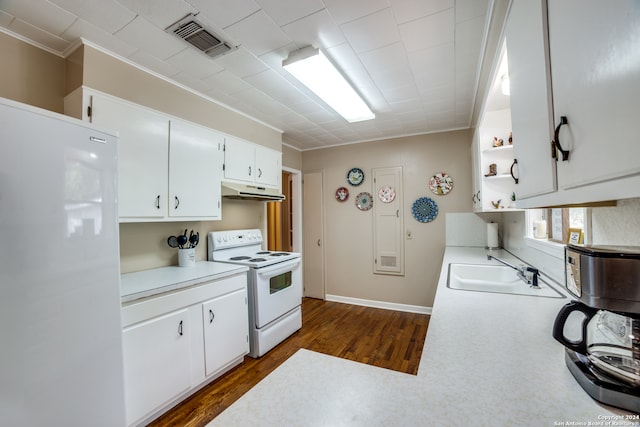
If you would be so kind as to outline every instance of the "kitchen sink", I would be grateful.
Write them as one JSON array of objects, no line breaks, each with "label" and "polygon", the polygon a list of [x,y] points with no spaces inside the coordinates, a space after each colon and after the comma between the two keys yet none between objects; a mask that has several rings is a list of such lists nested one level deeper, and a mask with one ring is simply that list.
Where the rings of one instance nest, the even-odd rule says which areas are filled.
[{"label": "kitchen sink", "polygon": [[562,294],[547,283],[544,279],[540,278],[538,282],[539,288],[533,288],[525,283],[516,275],[516,271],[510,267],[499,265],[476,264],[450,263],[448,270],[447,287],[453,289],[460,290],[484,292],[533,296],[553,298],[565,298]]}]

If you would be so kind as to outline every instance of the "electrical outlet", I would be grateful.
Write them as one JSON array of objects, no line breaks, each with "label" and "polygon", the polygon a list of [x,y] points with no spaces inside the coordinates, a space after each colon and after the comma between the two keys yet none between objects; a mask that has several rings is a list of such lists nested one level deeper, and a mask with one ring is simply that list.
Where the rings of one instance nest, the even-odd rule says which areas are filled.
[{"label": "electrical outlet", "polygon": [[413,239],[412,238],[412,231],[410,230],[406,230],[406,236],[407,240]]}]

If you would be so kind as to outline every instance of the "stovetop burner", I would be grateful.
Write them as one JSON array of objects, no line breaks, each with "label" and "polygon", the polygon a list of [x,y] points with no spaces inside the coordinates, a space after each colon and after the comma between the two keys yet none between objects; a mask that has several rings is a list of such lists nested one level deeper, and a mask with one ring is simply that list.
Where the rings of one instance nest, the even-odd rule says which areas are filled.
[{"label": "stovetop burner", "polygon": [[276,253],[272,253],[269,255],[274,256],[287,256],[290,254],[286,252],[274,252]]},{"label": "stovetop burner", "polygon": [[261,252],[257,252],[256,255],[262,255],[271,254],[271,252],[269,251],[259,251]]},{"label": "stovetop burner", "polygon": [[262,262],[266,261],[266,259],[264,258],[257,257],[259,258],[253,258],[248,260],[251,262]]},{"label": "stovetop burner", "polygon": [[252,257],[246,256],[234,256],[236,257],[231,257],[230,260],[234,261],[247,260],[248,260]]}]

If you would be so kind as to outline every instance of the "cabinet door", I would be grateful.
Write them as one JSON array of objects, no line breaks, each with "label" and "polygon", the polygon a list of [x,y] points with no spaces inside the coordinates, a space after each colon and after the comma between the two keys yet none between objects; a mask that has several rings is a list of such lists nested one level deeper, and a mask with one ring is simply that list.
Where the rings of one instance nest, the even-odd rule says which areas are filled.
[{"label": "cabinet door", "polygon": [[640,25],[640,9],[636,0],[623,0],[613,3],[594,0],[564,0],[549,2],[549,33],[555,124],[563,116],[567,117],[568,125],[562,126],[559,137],[563,148],[570,150],[569,161],[558,161],[558,183],[561,188],[572,188],[591,183],[606,181],[640,172],[640,145],[637,140],[640,133],[640,121],[638,115],[640,92],[640,68],[638,64],[638,29]]},{"label": "cabinet door", "polygon": [[222,147],[224,140],[222,135],[211,130],[180,120],[172,119],[170,129],[169,174],[169,216],[178,217],[220,218],[220,213],[222,161]]},{"label": "cabinet door", "polygon": [[550,142],[553,138],[553,116],[548,49],[546,0],[512,0],[505,32],[508,55],[510,90],[511,118],[514,147],[514,155],[518,163],[519,180],[517,188],[517,197],[521,199],[556,191],[556,165],[550,154]]},{"label": "cabinet door", "polygon": [[479,132],[476,128],[471,145],[472,163],[472,189],[473,193],[471,199],[474,212],[478,212],[482,210],[482,206],[480,198],[481,196],[481,168],[480,164],[481,162],[479,142]]},{"label": "cabinet door", "polygon": [[255,145],[249,142],[233,138],[226,137],[225,140],[225,165],[224,174],[225,178],[240,181],[249,182],[253,183],[255,174]]},{"label": "cabinet door", "polygon": [[256,172],[255,181],[257,183],[274,187],[281,188],[281,176],[282,172],[281,163],[282,154],[278,151],[258,146],[255,146],[255,154]]},{"label": "cabinet door", "polygon": [[118,157],[118,196],[119,216],[132,218],[149,217],[165,217],[167,213],[168,149],[168,134],[169,122],[167,118],[155,113],[128,103],[97,95],[91,96],[92,110],[91,122],[101,127],[117,130],[119,134]]},{"label": "cabinet door", "polygon": [[247,291],[245,287],[236,291],[209,301],[202,304],[204,327],[205,357],[205,370],[206,376],[210,376],[235,359],[249,353],[248,325]]},{"label": "cabinet door", "polygon": [[184,309],[123,329],[123,351],[127,423],[131,424],[149,415],[154,411],[191,387],[190,372],[190,349],[188,321],[188,310]]}]

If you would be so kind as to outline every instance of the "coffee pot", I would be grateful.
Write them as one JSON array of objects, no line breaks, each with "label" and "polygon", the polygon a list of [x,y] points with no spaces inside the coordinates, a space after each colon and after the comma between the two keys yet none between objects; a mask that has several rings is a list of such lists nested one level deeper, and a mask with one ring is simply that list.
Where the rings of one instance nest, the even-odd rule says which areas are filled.
[{"label": "coffee pot", "polygon": [[[596,247],[569,244],[565,249],[565,275],[567,291],[577,299],[562,307],[555,320],[552,333],[554,338],[566,347],[565,362],[575,379],[591,397],[605,404],[640,413],[640,247]],[[583,318],[577,338],[568,338],[565,333],[573,323],[569,317],[575,313]]]},{"label": "coffee pot", "polygon": [[[562,307],[556,318],[553,330],[553,337],[567,348],[585,356],[592,366],[599,369],[602,373],[631,387],[640,387],[640,316],[631,316],[590,307],[578,301],[573,301]],[[564,335],[565,324],[570,315],[575,312],[580,312],[585,316],[582,323],[582,337],[578,340],[571,340]]]}]

